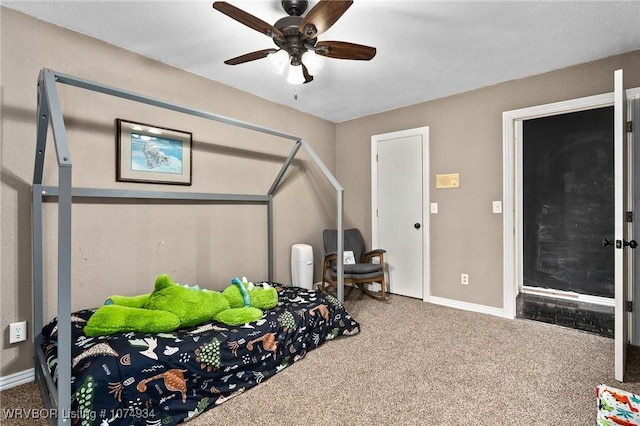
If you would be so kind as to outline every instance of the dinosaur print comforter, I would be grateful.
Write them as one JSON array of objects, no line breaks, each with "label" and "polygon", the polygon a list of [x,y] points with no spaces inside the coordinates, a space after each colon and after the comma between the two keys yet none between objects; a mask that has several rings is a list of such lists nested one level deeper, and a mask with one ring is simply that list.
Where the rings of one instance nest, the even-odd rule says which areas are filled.
[{"label": "dinosaur print comforter", "polygon": [[[231,327],[215,322],[170,333],[150,334],[132,332],[94,338],[87,337],[83,332],[84,325],[95,309],[79,311],[72,314],[72,412],[75,425],[173,425],[189,420],[260,383],[305,356],[307,352],[336,337],[357,334],[360,328],[359,323],[348,314],[341,303],[335,298],[317,291],[276,285],[279,295],[278,306],[267,311],[261,320],[242,326]],[[43,349],[53,377],[57,382],[57,326],[55,320],[43,328]]]}]

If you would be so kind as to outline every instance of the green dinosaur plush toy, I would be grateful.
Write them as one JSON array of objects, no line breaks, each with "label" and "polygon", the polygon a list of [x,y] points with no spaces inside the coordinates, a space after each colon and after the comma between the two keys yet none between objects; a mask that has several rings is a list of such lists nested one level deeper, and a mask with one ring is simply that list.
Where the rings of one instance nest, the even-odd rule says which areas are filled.
[{"label": "green dinosaur plush toy", "polygon": [[162,274],[156,280],[153,293],[129,297],[123,296],[113,296],[91,316],[84,329],[86,335],[92,337],[130,331],[154,333],[174,331],[181,328],[194,326],[215,320],[228,325],[239,325],[256,321],[263,316],[263,310],[277,306],[278,298],[276,289],[266,284],[258,287],[244,279],[233,278],[231,286],[220,292],[179,285],[174,282],[168,275]]}]

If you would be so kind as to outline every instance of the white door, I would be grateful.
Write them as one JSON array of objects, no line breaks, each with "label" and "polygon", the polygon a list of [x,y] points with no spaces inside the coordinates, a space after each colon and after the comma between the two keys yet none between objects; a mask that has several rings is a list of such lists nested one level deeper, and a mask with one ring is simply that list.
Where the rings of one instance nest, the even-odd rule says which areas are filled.
[{"label": "white door", "polygon": [[626,117],[627,102],[623,85],[623,70],[616,70],[614,78],[614,169],[615,191],[615,228],[614,232],[616,245],[614,274],[615,286],[615,379],[622,382],[624,378],[628,337],[628,313],[626,312],[628,277],[628,261],[630,253],[628,246],[630,228],[625,219],[627,208],[626,174],[627,170]]},{"label": "white door", "polygon": [[372,136],[372,243],[374,247],[386,250],[385,259],[388,276],[389,292],[400,295],[423,299],[428,295],[428,249],[429,225],[425,208],[428,199],[428,127]]}]

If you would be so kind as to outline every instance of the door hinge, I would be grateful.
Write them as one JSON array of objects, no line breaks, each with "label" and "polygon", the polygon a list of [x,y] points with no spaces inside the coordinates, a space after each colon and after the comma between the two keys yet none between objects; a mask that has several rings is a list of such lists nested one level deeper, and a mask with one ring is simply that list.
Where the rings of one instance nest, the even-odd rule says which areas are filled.
[{"label": "door hinge", "polygon": [[627,301],[626,304],[626,311],[628,312],[632,312],[633,304],[633,302],[631,301]]},{"label": "door hinge", "polygon": [[633,212],[629,211],[627,211],[626,214],[626,222],[633,222]]},{"label": "door hinge", "polygon": [[633,131],[633,125],[632,121],[628,121],[626,124],[626,131],[630,133]]}]

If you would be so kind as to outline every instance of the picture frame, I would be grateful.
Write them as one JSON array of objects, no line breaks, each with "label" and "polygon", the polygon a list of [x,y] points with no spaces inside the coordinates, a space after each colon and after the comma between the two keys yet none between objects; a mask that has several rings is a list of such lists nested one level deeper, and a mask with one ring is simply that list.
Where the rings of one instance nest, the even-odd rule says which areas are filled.
[{"label": "picture frame", "polygon": [[161,184],[186,185],[190,186],[192,182],[192,133],[148,124],[130,121],[118,118],[116,122],[116,181]]},{"label": "picture frame", "polygon": [[353,251],[344,251],[343,256],[343,264],[356,264],[355,256]]}]

